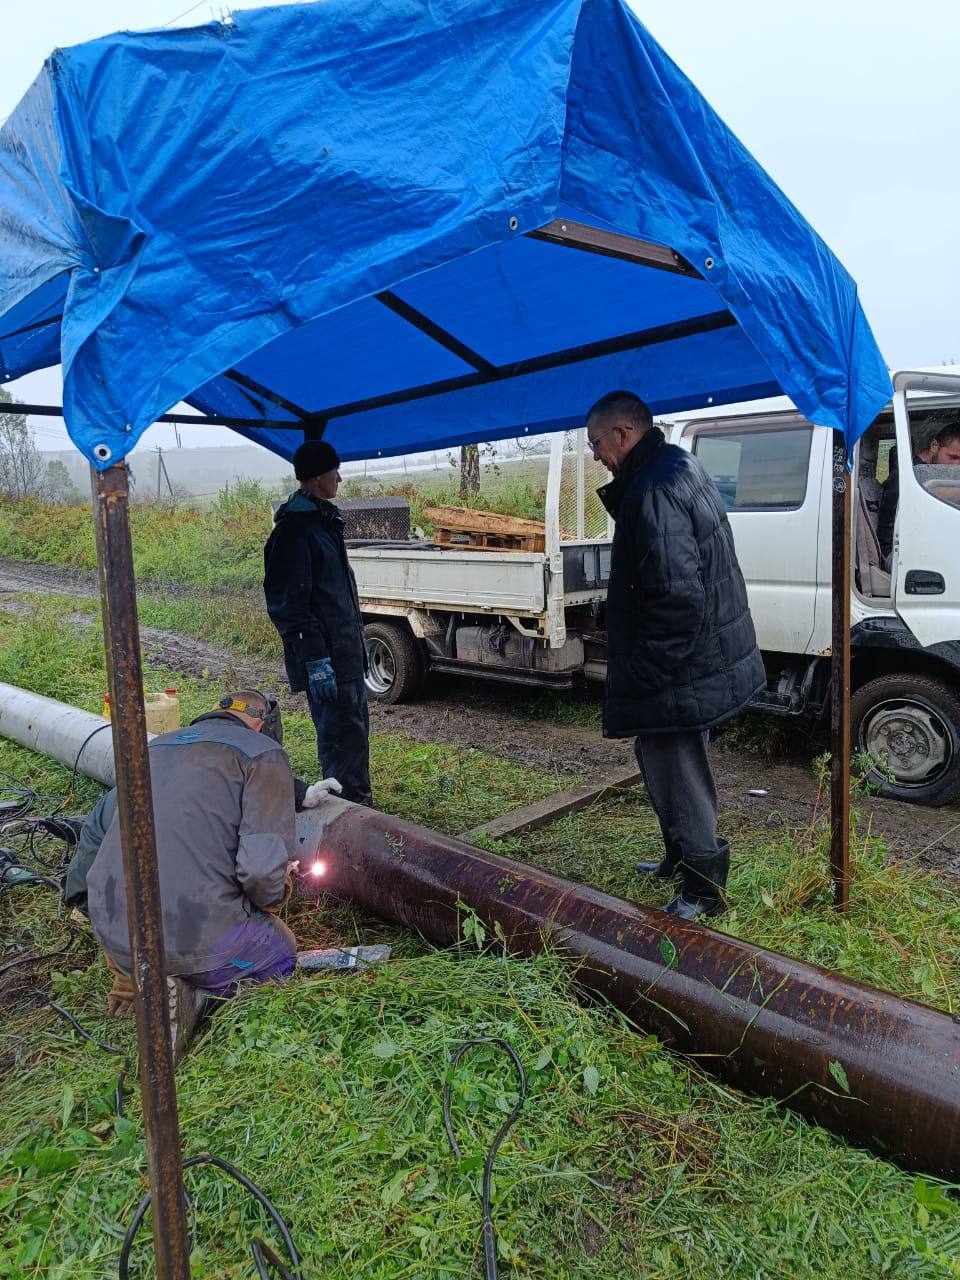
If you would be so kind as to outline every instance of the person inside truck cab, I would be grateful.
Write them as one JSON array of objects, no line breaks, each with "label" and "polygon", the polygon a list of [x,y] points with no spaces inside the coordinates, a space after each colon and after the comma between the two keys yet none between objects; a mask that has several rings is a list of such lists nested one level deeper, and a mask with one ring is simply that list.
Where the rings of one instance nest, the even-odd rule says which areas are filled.
[{"label": "person inside truck cab", "polygon": [[[929,464],[944,466],[960,465],[960,411],[951,409],[931,416],[926,423],[928,443],[924,448],[915,450],[912,459],[914,467]],[[882,488],[877,528],[877,535],[884,567],[888,566],[892,552],[894,529],[899,501],[899,471],[891,455],[890,473]]]}]

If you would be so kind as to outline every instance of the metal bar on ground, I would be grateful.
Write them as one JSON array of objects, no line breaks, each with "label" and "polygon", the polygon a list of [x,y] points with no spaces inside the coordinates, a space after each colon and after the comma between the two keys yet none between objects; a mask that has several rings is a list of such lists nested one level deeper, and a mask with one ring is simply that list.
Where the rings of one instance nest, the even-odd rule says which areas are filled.
[{"label": "metal bar on ground", "polygon": [[637,765],[633,764],[583,783],[565,789],[463,832],[458,839],[470,842],[481,836],[498,839],[541,827],[585,807],[612,790],[619,790],[633,786],[643,781],[643,776]]},{"label": "metal bar on ground", "polygon": [[851,717],[850,713],[851,545],[852,483],[847,468],[847,450],[842,432],[835,431],[833,443],[832,510],[832,636],[831,659],[831,813],[830,872],[834,888],[835,905],[842,913],[848,911],[850,886],[850,793]]},{"label": "metal bar on ground", "polygon": [[121,462],[101,472],[92,469],[93,502],[117,785],[118,808],[131,943],[141,1092],[148,1163],[156,1269],[159,1280],[190,1280],[189,1246],[165,966],[155,836],[146,731],[133,558],[128,513],[129,484],[127,466]]}]

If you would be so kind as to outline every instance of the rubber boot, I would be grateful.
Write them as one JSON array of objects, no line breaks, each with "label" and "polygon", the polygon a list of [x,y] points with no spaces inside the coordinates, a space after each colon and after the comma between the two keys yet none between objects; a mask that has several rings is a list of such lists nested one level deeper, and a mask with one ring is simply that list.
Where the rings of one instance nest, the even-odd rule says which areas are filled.
[{"label": "rubber boot", "polygon": [[637,862],[635,869],[638,873],[652,875],[662,879],[669,880],[680,873],[681,856],[678,848],[671,843],[665,843],[665,853],[661,859]]},{"label": "rubber boot", "polygon": [[727,906],[724,890],[729,870],[730,848],[728,840],[719,839],[716,857],[695,864],[683,863],[681,892],[663,908],[667,913],[690,922],[700,917],[714,917],[724,912]]}]

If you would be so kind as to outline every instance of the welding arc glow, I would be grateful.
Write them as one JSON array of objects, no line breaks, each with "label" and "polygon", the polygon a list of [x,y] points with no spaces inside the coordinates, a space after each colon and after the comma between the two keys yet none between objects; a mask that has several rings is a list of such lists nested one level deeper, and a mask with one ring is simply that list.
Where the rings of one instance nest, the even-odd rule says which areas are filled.
[{"label": "welding arc glow", "polygon": [[324,876],[326,869],[326,865],[323,861],[317,860],[310,868],[311,874],[315,876]]}]

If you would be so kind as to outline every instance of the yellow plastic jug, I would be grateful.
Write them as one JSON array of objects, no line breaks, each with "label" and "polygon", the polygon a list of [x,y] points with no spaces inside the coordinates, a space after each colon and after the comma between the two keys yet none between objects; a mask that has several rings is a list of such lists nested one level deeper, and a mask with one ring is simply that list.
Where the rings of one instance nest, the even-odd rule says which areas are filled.
[{"label": "yellow plastic jug", "polygon": [[[179,699],[175,688],[156,692],[144,691],[145,718],[147,733],[162,734],[178,729],[181,723]],[[111,718],[110,694],[105,694],[103,705],[103,716],[107,719]]]}]

